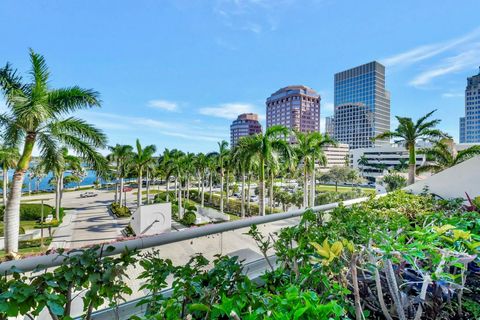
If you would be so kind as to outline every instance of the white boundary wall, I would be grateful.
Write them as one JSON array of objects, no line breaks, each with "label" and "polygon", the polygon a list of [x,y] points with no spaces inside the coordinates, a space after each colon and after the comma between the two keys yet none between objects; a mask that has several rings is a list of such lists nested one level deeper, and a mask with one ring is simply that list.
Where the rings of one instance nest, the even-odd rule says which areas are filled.
[{"label": "white boundary wall", "polygon": [[480,156],[477,156],[455,166],[433,175],[424,180],[418,182],[405,188],[405,190],[410,191],[417,194],[422,192],[427,185],[429,192],[433,193],[445,198],[466,198],[466,192],[472,199],[480,195]]}]

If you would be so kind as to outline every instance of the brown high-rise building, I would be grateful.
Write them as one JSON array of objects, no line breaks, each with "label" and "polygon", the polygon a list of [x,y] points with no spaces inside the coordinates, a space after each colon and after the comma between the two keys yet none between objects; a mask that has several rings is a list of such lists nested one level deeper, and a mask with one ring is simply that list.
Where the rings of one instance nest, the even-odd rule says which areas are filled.
[{"label": "brown high-rise building", "polygon": [[266,101],[266,122],[267,128],[276,125],[282,125],[292,130],[303,132],[309,132],[320,131],[320,103],[321,97],[316,91],[308,87],[301,85],[296,85],[283,88],[272,94]]},{"label": "brown high-rise building", "polygon": [[237,119],[233,121],[230,127],[231,133],[231,147],[235,146],[240,138],[246,136],[261,133],[262,131],[261,125],[258,120],[258,115],[253,113],[247,113],[239,115]]}]

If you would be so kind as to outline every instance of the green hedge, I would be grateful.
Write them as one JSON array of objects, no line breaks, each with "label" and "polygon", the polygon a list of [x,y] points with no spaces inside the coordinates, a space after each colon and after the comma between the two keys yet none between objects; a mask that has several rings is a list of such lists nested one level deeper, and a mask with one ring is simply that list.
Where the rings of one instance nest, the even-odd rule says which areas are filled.
[{"label": "green hedge", "polygon": [[[224,196],[224,212],[239,216],[241,213],[241,200],[237,199],[230,196],[227,207],[226,196]],[[209,202],[210,198],[210,194],[205,191],[204,200],[206,205],[218,210],[220,209],[220,195],[214,193],[212,196],[212,203]],[[246,216],[256,216],[259,212],[259,208],[258,204],[250,202],[250,212],[246,212]],[[196,190],[190,190],[190,199],[191,199],[199,203],[201,202],[201,197]],[[268,215],[270,212],[270,207],[266,204],[265,210]],[[283,211],[281,210],[274,208],[273,213],[278,213]],[[247,201],[245,201],[245,210],[247,210]]]},{"label": "green hedge", "polygon": [[[20,205],[20,219],[23,221],[33,221],[41,219],[41,204],[28,204],[24,203]],[[52,209],[54,215],[54,209],[51,205],[44,204],[44,219],[48,214],[52,214]],[[4,212],[4,206],[0,207],[0,219],[3,220]]]},{"label": "green hedge", "polygon": [[181,222],[183,222],[181,223],[187,226],[190,226],[194,224],[196,220],[196,214],[192,211],[188,211],[186,212],[185,212],[184,216]]},{"label": "green hedge", "polygon": [[[40,247],[41,245],[41,239],[35,239],[31,240],[25,240],[19,241],[19,249],[31,248]],[[44,241],[44,245],[47,246],[50,244],[51,240],[51,238],[44,238],[43,241]]]},{"label": "green hedge", "polygon": [[131,216],[131,212],[129,208],[124,206],[119,205],[119,204],[115,202],[110,205],[110,209],[115,216],[120,217],[129,217]]}]

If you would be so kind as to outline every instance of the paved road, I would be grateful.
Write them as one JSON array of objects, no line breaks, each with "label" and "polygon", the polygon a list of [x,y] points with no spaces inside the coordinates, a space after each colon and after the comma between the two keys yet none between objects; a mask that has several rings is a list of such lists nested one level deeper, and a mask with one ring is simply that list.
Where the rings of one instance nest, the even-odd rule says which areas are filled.
[{"label": "paved road", "polygon": [[[112,202],[114,195],[111,191],[95,191],[98,195],[97,197],[87,198],[80,198],[80,194],[85,191],[77,191],[73,192],[64,192],[64,197],[61,205],[66,209],[66,214],[61,225],[55,230],[50,248],[77,248],[98,243],[115,241],[121,235],[121,231],[128,223],[129,219],[118,220],[112,217],[108,212],[107,206]],[[45,199],[46,204],[54,205],[54,194],[28,196],[21,199],[24,201],[31,199]],[[133,201],[134,197],[132,194],[127,199]]]}]

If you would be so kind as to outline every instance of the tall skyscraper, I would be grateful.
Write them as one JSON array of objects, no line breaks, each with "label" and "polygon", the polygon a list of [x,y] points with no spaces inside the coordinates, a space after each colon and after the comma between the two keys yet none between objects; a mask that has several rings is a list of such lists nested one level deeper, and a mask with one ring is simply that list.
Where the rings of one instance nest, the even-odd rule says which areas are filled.
[{"label": "tall skyscraper", "polygon": [[334,138],[339,142],[348,144],[351,149],[366,147],[371,147],[382,144],[388,141],[377,141],[373,142],[372,139],[379,134],[390,130],[390,94],[385,88],[385,67],[379,63],[374,61],[369,63],[335,74],[334,81],[334,103],[335,107],[334,116]]},{"label": "tall skyscraper", "polygon": [[230,127],[231,141],[231,147],[235,146],[240,138],[246,136],[261,133],[262,131],[261,125],[258,120],[258,115],[253,113],[247,113],[239,115],[237,119],[233,121]]},{"label": "tall skyscraper", "polygon": [[320,131],[320,103],[321,97],[316,91],[308,87],[301,85],[295,85],[280,89],[271,95],[266,101],[266,120],[267,128],[276,125],[282,125],[293,130],[304,132]]},{"label": "tall skyscraper", "polygon": [[334,119],[331,115],[330,117],[325,117],[325,133],[331,137],[333,137],[334,133]]},{"label": "tall skyscraper", "polygon": [[465,117],[460,118],[460,143],[480,143],[480,67],[479,70],[479,74],[467,78],[467,84],[465,92]]}]

